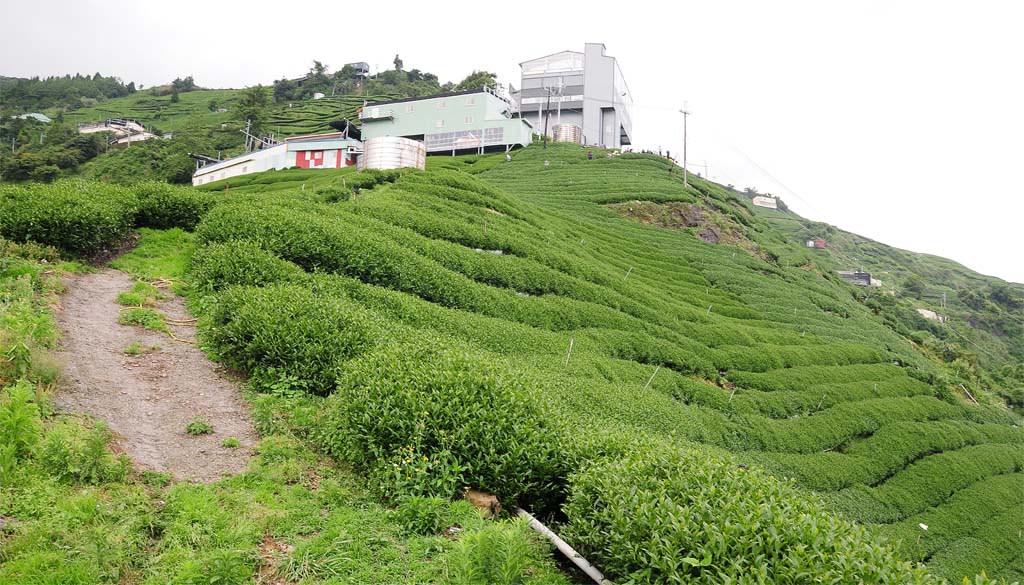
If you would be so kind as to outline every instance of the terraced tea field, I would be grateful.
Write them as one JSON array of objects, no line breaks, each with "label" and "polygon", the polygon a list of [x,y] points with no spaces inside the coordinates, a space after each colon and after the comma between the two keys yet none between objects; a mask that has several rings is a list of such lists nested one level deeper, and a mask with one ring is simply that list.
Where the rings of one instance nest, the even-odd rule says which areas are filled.
[{"label": "terraced tea field", "polygon": [[[188,244],[188,293],[205,351],[222,363],[249,376],[256,403],[266,405],[256,419],[364,477],[368,490],[387,505],[415,511],[423,502],[456,498],[469,487],[498,495],[506,511],[520,505],[547,521],[612,580],[642,583],[932,583],[989,577],[1021,579],[1024,523],[1024,436],[1020,418],[992,393],[968,402],[943,368],[885,323],[853,288],[816,270],[801,242],[771,227],[746,201],[716,185],[698,180],[684,189],[678,169],[657,156],[629,155],[589,160],[579,147],[550,145],[498,156],[430,158],[427,172],[275,171],[174,193],[150,189],[144,195],[79,186],[90,208],[49,205],[65,215],[41,214],[39,205],[74,200],[71,191],[0,190],[0,235],[46,240],[47,227],[94,209],[98,234],[83,230],[65,244],[76,252],[115,239],[138,218],[196,229]],[[684,206],[693,226],[668,230],[629,219],[630,207],[652,202]],[[450,582],[515,582],[526,575],[485,576],[466,559],[487,557],[478,537],[459,541],[466,565],[448,565]],[[420,515],[435,534],[445,527]],[[289,542],[305,547],[293,531]]]},{"label": "terraced tea field", "polygon": [[[630,156],[589,161],[578,147],[521,150],[507,165],[498,157],[430,158],[431,172],[408,174],[345,203],[323,204],[284,193],[248,198],[216,208],[198,230],[198,241],[218,247],[246,240],[318,277],[295,272],[287,281],[362,306],[385,319],[451,344],[475,348],[531,378],[540,400],[583,440],[596,427],[620,437],[654,437],[657,441],[731,453],[741,464],[762,467],[817,495],[833,511],[897,538],[906,557],[927,562],[934,573],[954,580],[986,569],[990,575],[1019,577],[1024,509],[1024,437],[1017,418],[993,400],[978,406],[967,402],[945,381],[937,367],[854,298],[851,288],[802,267],[805,251],[757,217],[749,205],[717,186],[696,180],[693,189],[683,189],[678,171],[656,157]],[[708,220],[746,235],[742,245],[707,244],[691,230],[671,231],[622,219],[606,206],[632,201],[683,202],[700,206]],[[964,496],[985,484],[998,493],[983,500]],[[315,391],[328,394],[337,381],[331,375],[315,382]]]}]

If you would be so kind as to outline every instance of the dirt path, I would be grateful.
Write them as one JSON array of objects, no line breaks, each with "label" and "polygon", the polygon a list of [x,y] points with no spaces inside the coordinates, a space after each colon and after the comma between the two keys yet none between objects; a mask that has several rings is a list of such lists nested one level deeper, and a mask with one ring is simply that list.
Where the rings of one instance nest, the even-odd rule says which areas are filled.
[{"label": "dirt path", "polygon": [[[256,437],[247,409],[234,381],[205,357],[195,345],[173,340],[165,334],[117,324],[120,307],[115,301],[118,294],[131,288],[134,282],[129,275],[112,269],[73,277],[68,280],[69,292],[63,296],[56,316],[63,333],[63,356],[69,387],[57,395],[57,409],[62,412],[88,414],[107,423],[116,436],[115,443],[140,468],[171,473],[176,479],[209,481],[244,470]],[[176,297],[160,302],[156,308],[172,319],[189,319],[181,297]],[[203,416],[215,429],[211,435],[189,436],[184,428],[195,416]],[[160,346],[157,351],[134,356],[125,355],[124,348],[137,341],[145,348]],[[194,338],[194,327],[170,327],[177,338]],[[233,450],[219,444],[228,437],[237,437],[242,447]]]}]

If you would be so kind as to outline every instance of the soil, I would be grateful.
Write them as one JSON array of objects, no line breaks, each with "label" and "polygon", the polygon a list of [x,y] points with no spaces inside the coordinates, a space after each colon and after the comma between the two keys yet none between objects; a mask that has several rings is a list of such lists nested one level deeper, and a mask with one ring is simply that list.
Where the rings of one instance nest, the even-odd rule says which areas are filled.
[{"label": "soil", "polygon": [[[114,449],[127,455],[138,468],[170,473],[176,480],[212,481],[244,470],[257,437],[236,381],[230,374],[206,358],[194,343],[175,340],[165,333],[117,324],[121,306],[115,303],[118,294],[130,289],[135,281],[123,272],[107,269],[99,272],[74,276],[67,280],[69,292],[63,296],[55,316],[63,332],[62,355],[68,384],[55,398],[58,412],[84,414],[106,422],[115,436]],[[167,298],[153,307],[175,321],[191,320],[181,298],[166,291]],[[192,436],[185,432],[186,425],[196,417],[202,417],[215,428],[212,434]],[[194,325],[169,325],[174,337],[194,342]],[[124,349],[137,341],[145,351],[137,356],[125,355]],[[236,437],[242,446],[234,449],[219,445],[227,437]]]}]

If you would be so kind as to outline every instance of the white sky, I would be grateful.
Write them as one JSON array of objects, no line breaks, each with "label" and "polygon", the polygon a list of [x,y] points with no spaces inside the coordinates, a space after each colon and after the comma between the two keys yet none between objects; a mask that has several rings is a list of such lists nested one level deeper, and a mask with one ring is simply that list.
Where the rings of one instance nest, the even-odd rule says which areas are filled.
[{"label": "white sky", "polygon": [[603,42],[619,62],[635,99],[634,147],[682,152],[681,104],[690,103],[689,160],[700,173],[706,160],[712,179],[781,195],[798,213],[902,248],[949,257],[981,272],[1024,283],[1024,182],[1020,179],[1024,150],[1024,3],[1009,1],[765,1],[532,3],[436,2],[345,2],[44,0],[32,3],[3,0],[0,6],[0,75],[21,76],[100,72],[149,86],[190,74],[205,87],[239,87],[303,73],[315,58],[334,68],[357,60],[386,68],[399,53],[407,69],[418,68],[455,82],[475,68],[496,71],[501,82],[519,84],[518,62],[563,50],[582,50],[583,42]]}]

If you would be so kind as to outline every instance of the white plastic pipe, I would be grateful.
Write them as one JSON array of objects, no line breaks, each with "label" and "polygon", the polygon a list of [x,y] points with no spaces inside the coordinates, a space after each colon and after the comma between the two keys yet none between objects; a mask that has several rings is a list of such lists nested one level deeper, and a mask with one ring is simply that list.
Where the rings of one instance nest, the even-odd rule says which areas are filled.
[{"label": "white plastic pipe", "polygon": [[530,514],[521,508],[517,508],[516,511],[517,516],[527,519],[530,527],[543,535],[563,554],[595,582],[599,585],[614,585],[611,581],[607,580],[599,570],[592,565],[569,545],[539,521]]}]

